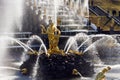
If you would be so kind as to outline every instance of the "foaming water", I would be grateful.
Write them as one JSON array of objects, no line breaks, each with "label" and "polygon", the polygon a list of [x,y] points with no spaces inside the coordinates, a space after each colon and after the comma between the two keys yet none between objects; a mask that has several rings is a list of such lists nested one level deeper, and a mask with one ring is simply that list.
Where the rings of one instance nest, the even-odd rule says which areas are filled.
[{"label": "foaming water", "polygon": [[[32,74],[32,78],[35,80],[38,80],[36,78],[38,73],[39,63],[40,53],[37,58],[36,62],[34,66]],[[40,74],[40,73],[39,72],[39,74]]]},{"label": "foaming water", "polygon": [[[107,63],[111,64],[115,64],[120,63],[120,59],[116,57],[119,57],[120,55],[119,51],[120,49],[120,45],[116,39],[116,36],[107,35],[103,34],[93,35],[89,35],[89,36],[85,34],[80,33],[75,36],[71,37],[70,37],[66,43],[64,50],[65,52],[66,50],[66,54],[70,49],[73,50],[80,51],[83,46],[85,45],[86,47],[85,46],[83,50],[82,50],[85,55],[88,55],[92,57],[90,58],[94,58],[93,61],[94,62],[96,63],[96,61],[98,61],[97,63],[103,63],[104,61],[106,65],[106,63],[109,64]],[[102,62],[101,60],[102,58]]]},{"label": "foaming water", "polygon": [[[44,46],[44,51],[47,55],[47,50],[45,45],[43,41],[39,36],[35,35],[34,35],[30,37],[29,38],[29,39],[26,44],[26,45],[30,47],[32,46],[32,42],[35,40],[39,41],[40,43],[39,47],[40,46],[42,45],[43,48]],[[24,53],[27,53],[28,49],[26,50],[24,50],[22,57],[22,62],[25,61],[26,61],[26,54]],[[40,52],[41,49],[40,48],[38,52]],[[33,52],[34,54],[34,50],[30,50]],[[31,49],[32,49],[33,48],[31,48]]]},{"label": "foaming water", "polygon": [[[47,55],[47,50],[45,45],[43,41],[39,36],[35,35],[34,35],[32,36],[31,36],[27,42],[27,45],[30,46],[33,41],[36,40],[40,42],[41,43],[40,46],[42,45],[43,48],[44,46],[44,50]],[[40,48],[39,50],[41,50]]]},{"label": "foaming water", "polygon": [[[23,5],[23,0],[11,0],[13,1],[6,0],[2,0],[0,1],[1,3],[0,4],[3,4],[1,5],[0,6],[0,17],[1,15],[0,20],[0,36],[3,36],[5,32],[6,34],[7,32],[8,36],[12,36],[13,38],[14,34],[10,35],[9,33],[14,33],[15,30],[18,29],[20,30],[22,27],[22,19],[23,11],[22,13],[23,9],[22,11],[23,8],[22,3]],[[0,48],[1,53],[2,51],[0,58],[0,62],[1,66],[3,63],[2,62],[6,56],[7,54],[7,49],[5,48]],[[8,43],[9,42],[5,41],[0,40],[1,46],[0,47],[6,47]]]},{"label": "foaming water", "polygon": [[[33,69],[32,78],[35,80],[37,80],[37,77],[36,79],[38,72],[38,68],[40,67],[39,64],[40,53],[41,55],[43,51],[42,49],[43,47],[45,51],[45,48],[43,44],[40,46],[40,47],[37,58],[36,62]],[[39,72],[39,74],[40,74],[40,73]]]},{"label": "foaming water", "polygon": [[[98,49],[102,49],[104,51],[109,48],[112,48],[110,52],[109,51],[105,54],[109,54],[107,53],[111,54],[117,51],[119,52],[120,49],[118,48],[120,47],[115,38],[114,38],[109,35],[97,35],[99,36],[95,35],[89,35],[91,36],[86,35],[86,38],[84,33],[84,36],[83,34],[78,34],[80,35],[78,36],[78,35],[71,38],[74,39],[72,45],[74,45],[75,44],[76,46],[76,42],[79,46],[78,47],[82,45],[84,44],[82,43],[86,44],[88,40],[89,45],[87,46],[90,47],[91,45],[93,46],[86,51],[90,50],[92,52],[90,53],[91,55],[94,51],[98,53],[98,54],[102,53],[98,51]],[[97,64],[99,63],[95,64],[95,69],[96,73],[95,75],[103,69],[105,67],[110,66],[112,68],[111,71],[110,70],[107,74],[107,78],[108,80],[111,79],[119,79],[119,77],[120,71],[119,73],[120,65],[118,64],[108,64],[108,66],[106,62],[106,64],[103,63],[99,64],[101,63]],[[41,42],[41,46],[40,47],[38,56],[36,62],[34,66],[32,75],[33,79],[33,80],[37,80],[36,75],[37,77],[38,72],[37,71],[38,68],[40,67],[38,61],[39,63],[39,57],[42,51],[46,49],[45,48],[44,46],[46,45],[43,45],[43,41],[39,40],[41,38],[38,36],[33,35],[35,36],[31,37],[30,38],[31,41],[38,39],[37,40]],[[72,79],[70,80],[94,80],[95,78],[95,76],[93,77],[88,77],[90,78],[86,77]],[[3,68],[5,69],[9,69],[13,70],[18,71],[19,69],[12,67],[5,67],[5,68],[1,66],[0,68],[3,69]],[[97,38],[95,42],[94,40],[93,43],[91,42],[92,38]],[[110,61],[108,62],[114,63],[114,61],[112,62],[112,60],[108,60]],[[66,47],[66,49],[71,49],[68,47]],[[69,41],[68,45],[69,47],[70,43]],[[119,58],[120,56],[116,57],[114,58]],[[94,47],[94,49],[90,49],[92,48]],[[13,78],[13,79],[14,80],[16,77]],[[70,41],[71,41],[72,40],[67,40]],[[76,39],[74,38],[76,37]],[[81,38],[83,37],[85,38]],[[23,45],[22,43],[21,45]],[[117,46],[117,50],[116,48]],[[81,35],[83,36],[81,36],[80,36]],[[98,38],[99,37],[101,38]],[[104,57],[104,54],[103,55]],[[110,76],[111,75],[113,76]]]},{"label": "foaming water", "polygon": [[64,50],[65,50],[67,46],[68,46],[68,47],[65,53],[69,53],[68,52],[72,45],[76,43],[76,39],[75,41],[74,37],[70,37],[68,41],[71,41],[66,43],[68,44],[66,45]]},{"label": "foaming water", "polygon": [[[108,35],[93,35],[79,34],[75,36],[70,38],[66,44],[65,48],[63,49],[67,52],[71,49],[78,51],[83,45],[87,45],[87,48],[84,48],[86,49],[82,51],[87,54],[87,52],[94,55],[91,56],[95,57],[93,56],[96,54],[106,55],[106,54],[110,56],[111,59],[114,56],[111,54],[114,54],[117,62],[118,62],[117,64],[105,65],[108,63],[104,64],[97,64],[97,67],[96,65],[95,69],[100,68],[96,71],[96,75],[99,71],[103,70],[101,69],[107,66],[109,66],[113,69],[109,72],[108,71],[107,78],[109,80],[120,80],[119,77],[120,72],[119,71],[120,67],[118,58],[120,58],[119,55],[120,45],[112,36]],[[14,30],[17,26],[18,27],[20,31],[21,28],[21,19],[20,19],[22,15],[22,8],[21,3],[22,5],[22,0],[15,0],[11,1],[7,0],[4,0],[4,9],[0,11],[1,18],[0,23],[1,28],[0,29],[1,32],[14,32]],[[6,38],[14,41],[20,44],[25,50],[25,52],[29,50],[33,51],[29,46],[34,39],[39,41],[41,44],[39,51],[39,54],[36,61],[34,68],[33,76],[34,78],[37,74],[37,70],[39,66],[38,64],[39,58],[39,57],[41,50],[44,50],[46,54],[47,52],[47,50],[42,40],[39,36],[33,35],[35,36],[30,37],[30,41],[27,42],[27,45],[19,41],[12,38]],[[1,69],[4,71],[0,71],[0,80],[28,80],[28,78],[24,79],[20,74],[14,74],[20,69],[13,67],[15,66],[10,67],[2,66],[0,68]],[[80,8],[80,12],[79,16],[81,16],[81,22],[83,22],[83,17],[89,16],[88,15],[88,11],[89,13],[88,6],[88,0],[77,0],[77,1],[74,8],[74,13],[78,12],[77,11],[76,9]],[[53,21],[56,25],[57,17],[57,8],[58,2],[55,2],[57,0],[54,0],[54,3],[51,1],[52,6],[55,10],[56,11],[52,13],[54,21]],[[4,48],[0,49],[1,53],[0,58],[0,62],[1,62],[5,59],[8,59],[5,57],[4,56],[6,52],[6,49],[2,49]],[[72,80],[93,80],[96,78],[94,77],[88,78],[84,77],[80,78],[82,79],[78,78]],[[6,47],[8,42],[2,41],[1,42],[2,47]],[[92,41],[93,37],[94,39],[96,37],[100,37],[100,39],[98,39],[93,42]],[[115,63],[115,62],[110,59],[108,62]],[[39,0],[42,1],[46,1],[50,2],[50,0]],[[15,73],[11,75],[10,76],[8,72],[13,73]],[[15,79],[19,77],[18,76],[22,78],[19,79]],[[4,74],[2,73],[6,71],[6,74]],[[1,38],[4,40],[5,37]],[[16,64],[10,64],[13,65],[17,65]],[[5,69],[10,69],[8,70],[3,70]],[[81,4],[79,7],[78,4]],[[18,67],[20,65],[18,64],[17,64]],[[47,12],[46,14],[49,16]],[[13,76],[13,75],[17,75],[17,76]],[[50,10],[48,8],[46,9]],[[22,56],[25,57],[25,55]],[[3,58],[1,58],[2,55]],[[16,26],[13,25],[15,24]],[[51,6],[47,6],[49,7]],[[12,36],[14,36],[13,34]],[[93,54],[94,52],[95,54]],[[17,57],[19,57],[18,55]],[[106,57],[105,59],[107,59]],[[101,54],[102,53],[104,54]]]},{"label": "foaming water", "polygon": [[0,23],[1,29],[0,27],[0,32],[4,32],[2,33],[7,32],[14,32],[14,28],[15,30],[17,26],[17,28],[22,28],[22,21],[23,9],[22,11],[23,8],[22,3],[23,5],[23,0],[13,0],[15,1],[2,0],[2,1],[3,6],[1,6],[0,10],[1,8],[0,12],[1,14],[0,15],[3,17],[0,19]]},{"label": "foaming water", "polygon": [[38,40],[41,44],[44,44],[43,40],[38,36],[36,35],[32,35],[34,36],[31,36],[27,42],[27,45],[29,45],[29,47],[34,40]]},{"label": "foaming water", "polygon": [[[36,78],[37,74],[37,70],[39,67],[39,60],[40,54],[45,53],[47,54],[47,50],[45,45],[43,41],[39,36],[35,35],[31,36],[27,42],[27,45],[30,46],[31,46],[32,42],[35,40],[39,41],[40,43],[40,47],[38,51],[37,59],[33,68],[33,71],[31,75],[33,79],[34,80],[38,80]],[[25,55],[24,56],[25,58]]]},{"label": "foaming water", "polygon": [[[94,36],[92,36],[92,38],[95,37],[101,37],[103,38],[99,39],[93,43],[87,48],[84,50],[84,53],[96,45],[100,45],[106,43],[105,41],[107,41],[109,44],[110,45],[112,46],[112,41],[116,39],[112,38],[112,36],[106,35],[97,35],[99,36],[96,35]],[[107,43],[106,45],[108,45]]]},{"label": "foaming water", "polygon": [[[1,53],[0,58],[0,80],[13,80],[19,76],[10,76],[14,74],[14,71],[19,71],[19,69],[12,66],[11,65],[13,64],[9,65],[9,63],[11,61],[7,60],[9,59],[7,55],[8,55],[8,44],[11,42],[9,41],[13,41],[17,43],[22,46],[25,50],[27,48],[19,41],[12,38],[10,38],[10,37],[14,37],[14,32],[14,31],[18,30],[16,31],[20,31],[22,27],[22,21],[23,9],[22,11],[23,7],[23,0],[0,0],[0,17],[1,15],[0,20],[0,49]],[[6,36],[5,34],[7,34],[7,36],[9,36],[9,37],[5,37]],[[13,33],[13,34],[9,34],[9,33]],[[4,62],[7,61],[9,61],[9,62]],[[13,54],[11,53],[9,53],[9,54]],[[19,56],[18,57],[19,59]],[[4,66],[5,65],[7,66]]]},{"label": "foaming water", "polygon": [[[24,43],[12,37],[5,36],[2,36],[1,35],[0,40],[8,42],[10,41],[14,41],[20,45],[25,51],[29,50],[33,52],[33,50],[28,46]],[[23,53],[21,57],[21,62],[25,61],[24,60],[24,57],[25,53]],[[7,49],[7,44],[6,46],[2,46],[0,49]]]},{"label": "foaming water", "polygon": [[91,44],[91,40],[90,40],[89,36],[83,33],[80,33],[74,36],[69,38],[64,48],[64,52],[66,49],[66,54],[70,49],[74,50],[79,51],[79,50],[84,44],[88,42],[88,44]]},{"label": "foaming water", "polygon": [[[98,48],[103,50],[103,51],[108,48],[114,47],[118,46],[116,47],[119,47],[119,45],[116,40],[116,39],[109,35],[100,35],[96,36],[98,35],[93,35],[89,36],[85,34],[80,34],[73,37],[71,37],[68,39],[68,43],[67,41],[65,48],[63,49],[67,51],[66,52],[70,51],[68,50],[71,49],[71,46],[76,45],[76,42],[78,46],[79,45],[78,47],[77,45],[78,49],[83,46],[80,45],[83,45],[88,42],[89,45],[88,46],[85,50],[86,53],[89,49],[91,52],[92,55],[93,53],[92,57],[93,56],[95,55],[93,54],[94,52],[98,54],[100,54],[100,51],[99,53]],[[118,75],[115,75],[113,74],[118,73],[119,74],[120,72],[117,72],[117,71],[120,67],[120,65],[119,64],[105,65],[104,63],[100,62],[96,64],[95,63],[96,74],[104,68],[104,67],[109,66],[113,69],[112,71],[107,74],[108,77],[106,78],[111,79],[117,79]],[[34,68],[33,72],[34,71],[32,75],[33,75],[34,80],[38,80],[36,78],[37,74],[37,70],[39,66],[40,67],[38,64],[39,59],[39,55],[38,55]],[[83,77],[81,79],[79,78],[79,80],[94,80],[96,78],[94,77],[89,77],[91,78]],[[91,40],[94,38],[97,38],[96,41],[93,42],[93,44]],[[39,50],[40,53],[43,46],[42,44]],[[102,48],[98,46],[106,46],[106,47],[102,49]],[[115,50],[112,52],[116,52],[114,51],[119,50],[119,48],[117,49],[112,48]],[[112,74],[115,76],[110,77],[109,75]],[[74,80],[78,80],[78,79],[72,79]],[[111,54],[112,54],[112,53],[108,53]],[[37,39],[39,39],[38,37]],[[108,54],[107,52],[106,54]],[[118,58],[117,56],[116,58]],[[104,54],[103,55],[104,57]],[[99,59],[99,56],[98,57]],[[96,59],[97,61],[97,58]]]}]

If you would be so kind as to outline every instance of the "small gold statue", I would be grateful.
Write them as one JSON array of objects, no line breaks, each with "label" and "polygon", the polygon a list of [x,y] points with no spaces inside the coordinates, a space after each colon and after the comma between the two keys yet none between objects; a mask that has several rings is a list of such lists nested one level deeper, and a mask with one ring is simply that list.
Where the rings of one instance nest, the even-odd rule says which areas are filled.
[{"label": "small gold statue", "polygon": [[95,80],[106,80],[105,77],[106,79],[105,73],[109,71],[109,70],[112,68],[108,66],[108,67],[103,69],[102,71],[98,73]]},{"label": "small gold statue", "polygon": [[39,25],[41,26],[41,32],[42,34],[46,34],[46,30],[44,26],[43,25]]},{"label": "small gold statue", "polygon": [[38,52],[34,50],[35,51],[28,51],[27,54],[31,55],[35,54],[33,55],[38,55]]},{"label": "small gold statue", "polygon": [[73,69],[72,72],[73,75],[79,75],[79,73],[77,69]]},{"label": "small gold statue", "polygon": [[63,54],[63,51],[59,49],[58,45],[59,41],[59,38],[61,33],[59,29],[57,29],[57,28],[52,22],[47,29],[48,38],[49,42],[49,46],[48,53],[51,54],[56,53]]},{"label": "small gold statue", "polygon": [[83,53],[81,52],[76,51],[72,50],[70,50],[67,52],[72,53],[78,55],[83,55]]},{"label": "small gold statue", "polygon": [[21,68],[21,73],[24,74],[26,74],[28,72],[27,68],[23,68],[22,70]]},{"label": "small gold statue", "polygon": [[61,23],[61,18],[59,16],[57,19],[57,25],[60,25]]}]

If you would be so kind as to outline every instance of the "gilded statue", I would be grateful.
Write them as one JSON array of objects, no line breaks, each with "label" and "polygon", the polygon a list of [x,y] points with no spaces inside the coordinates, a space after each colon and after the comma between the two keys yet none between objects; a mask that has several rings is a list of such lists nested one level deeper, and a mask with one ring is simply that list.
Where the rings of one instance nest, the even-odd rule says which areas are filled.
[{"label": "gilded statue", "polygon": [[[59,29],[55,26],[51,19],[51,17],[50,17],[48,29],[47,27],[47,31],[45,27],[46,26],[41,25],[41,28],[42,34],[47,34],[48,35],[49,45],[48,54],[60,54],[65,55],[65,53],[62,49],[61,51],[58,46],[59,40],[61,33]],[[82,53],[77,51],[71,50],[69,50],[69,53],[77,54],[78,55],[82,55]],[[61,20],[59,17],[57,20],[58,26],[60,24]]]},{"label": "gilded statue", "polygon": [[105,77],[106,79],[105,73],[109,71],[109,70],[112,68],[108,66],[108,67],[103,69],[102,71],[98,73],[95,80],[106,80]]},{"label": "gilded statue", "polygon": [[46,31],[45,27],[42,25],[41,24],[42,32],[43,34],[47,34],[48,35],[49,45],[48,53],[51,54],[64,54],[63,50],[60,50],[58,46],[60,35],[61,33],[59,29],[52,23],[50,23]]},{"label": "gilded statue", "polygon": [[49,46],[48,53],[59,53],[59,51],[60,51],[58,46],[59,38],[61,33],[59,29],[57,29],[57,28],[52,22],[47,29],[48,38],[49,42]]}]

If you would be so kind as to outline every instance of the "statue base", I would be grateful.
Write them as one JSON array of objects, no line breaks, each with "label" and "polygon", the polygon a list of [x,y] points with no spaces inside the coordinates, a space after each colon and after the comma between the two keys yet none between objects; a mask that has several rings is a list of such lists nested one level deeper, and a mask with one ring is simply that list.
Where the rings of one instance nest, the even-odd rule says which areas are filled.
[{"label": "statue base", "polygon": [[[39,66],[36,78],[40,79],[38,78],[42,77],[46,79],[45,80],[53,79],[68,78],[76,77],[80,77],[80,75],[84,76],[85,77],[91,77],[94,73],[94,66],[90,64],[92,63],[85,61],[83,57],[79,55],[75,54],[64,55],[64,56],[60,54],[51,54],[49,57],[44,53],[40,55],[39,60]],[[37,57],[37,55],[30,55],[29,59],[22,64],[20,68],[22,72],[23,67],[24,68],[28,69],[27,70],[27,72],[25,73],[21,72],[23,73],[21,74],[28,75],[32,74],[33,68],[35,64]],[[73,74],[73,71],[74,69],[78,71],[80,73],[78,74]]]}]

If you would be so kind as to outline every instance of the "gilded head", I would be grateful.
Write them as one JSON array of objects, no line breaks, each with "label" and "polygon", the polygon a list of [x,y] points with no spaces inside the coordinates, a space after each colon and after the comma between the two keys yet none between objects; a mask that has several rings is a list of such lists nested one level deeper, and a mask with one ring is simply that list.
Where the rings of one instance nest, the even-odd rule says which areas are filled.
[{"label": "gilded head", "polygon": [[103,69],[102,72],[104,72],[104,73],[112,69],[110,68],[112,67],[107,66],[109,67]]}]

